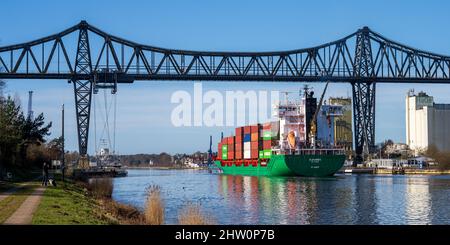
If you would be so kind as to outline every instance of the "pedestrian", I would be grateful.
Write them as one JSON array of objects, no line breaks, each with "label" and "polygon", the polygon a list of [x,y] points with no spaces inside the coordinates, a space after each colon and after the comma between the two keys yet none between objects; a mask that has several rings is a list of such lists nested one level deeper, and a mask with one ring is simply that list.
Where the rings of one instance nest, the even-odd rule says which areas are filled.
[{"label": "pedestrian", "polygon": [[47,186],[48,182],[48,175],[49,167],[47,163],[45,161],[43,164],[43,173],[42,186]]}]

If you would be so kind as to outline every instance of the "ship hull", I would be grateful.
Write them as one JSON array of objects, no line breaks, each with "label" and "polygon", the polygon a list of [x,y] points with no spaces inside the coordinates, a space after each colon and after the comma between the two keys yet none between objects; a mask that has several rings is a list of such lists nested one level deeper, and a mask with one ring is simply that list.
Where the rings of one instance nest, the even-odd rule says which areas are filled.
[{"label": "ship hull", "polygon": [[220,161],[214,161],[218,168],[222,170],[223,174],[238,175],[263,176],[294,176],[317,177],[332,176],[342,167],[345,161],[345,155],[273,155],[265,165],[260,164],[261,160],[258,160],[258,165],[231,164],[231,167],[229,164],[225,165]]}]

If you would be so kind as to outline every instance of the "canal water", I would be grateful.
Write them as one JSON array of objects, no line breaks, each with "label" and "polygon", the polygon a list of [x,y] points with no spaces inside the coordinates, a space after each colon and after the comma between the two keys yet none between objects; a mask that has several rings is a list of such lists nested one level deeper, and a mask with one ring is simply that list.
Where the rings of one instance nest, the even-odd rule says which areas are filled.
[{"label": "canal water", "polygon": [[166,224],[177,224],[179,210],[187,203],[199,204],[203,212],[212,217],[216,224],[376,224],[450,224],[450,176],[384,175],[338,175],[328,178],[274,177],[261,177],[235,176],[212,174],[202,170],[160,170],[147,169],[143,170],[129,170],[128,177],[114,179],[114,187],[113,198],[119,202],[135,206],[142,210],[146,199],[146,188],[151,185],[159,185],[162,189],[162,195],[166,208]]}]

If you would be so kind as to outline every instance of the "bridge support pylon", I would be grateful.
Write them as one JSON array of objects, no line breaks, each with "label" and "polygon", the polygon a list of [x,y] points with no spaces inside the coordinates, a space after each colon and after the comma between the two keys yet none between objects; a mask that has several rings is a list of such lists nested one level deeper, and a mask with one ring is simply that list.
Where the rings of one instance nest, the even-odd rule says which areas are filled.
[{"label": "bridge support pylon", "polygon": [[370,35],[370,31],[368,27],[364,27],[357,33],[356,38],[355,57],[353,69],[355,77],[359,80],[352,82],[353,105],[354,127],[355,151],[356,155],[352,165],[356,166],[358,163],[362,163],[373,149],[375,144],[375,90],[376,86],[373,80],[375,75],[374,70],[374,63],[373,59]]},{"label": "bridge support pylon", "polygon": [[86,156],[87,154],[88,141],[89,129],[90,115],[92,92],[92,82],[88,80],[83,81],[81,80],[72,81],[74,85],[76,115],[78,135],[79,152],[81,156]]},{"label": "bridge support pylon", "polygon": [[[74,89],[76,113],[78,137],[79,151],[81,157],[84,158],[87,156],[87,152],[89,131],[90,114],[92,93],[93,88],[91,80],[80,80],[72,79],[71,81],[74,85]],[[75,72],[81,74],[91,74],[92,70],[92,66],[88,34],[87,23],[82,23],[80,27],[76,57]]]},{"label": "bridge support pylon", "polygon": [[376,84],[373,82],[369,82],[365,83],[352,83],[353,105],[354,132],[355,146],[355,151],[356,155],[352,165],[356,166],[357,163],[362,163],[367,157],[369,153],[373,151],[375,144],[375,110]]}]

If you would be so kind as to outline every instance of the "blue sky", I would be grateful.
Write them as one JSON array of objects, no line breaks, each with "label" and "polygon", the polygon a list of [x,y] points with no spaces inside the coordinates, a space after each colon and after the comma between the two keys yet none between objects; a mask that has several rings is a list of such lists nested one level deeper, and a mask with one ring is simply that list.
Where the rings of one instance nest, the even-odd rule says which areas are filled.
[{"label": "blue sky", "polygon": [[[77,23],[83,19],[105,31],[137,42],[163,47],[181,49],[231,51],[259,51],[286,50],[313,46],[337,39],[353,32],[364,25],[389,38],[417,48],[443,54],[450,55],[450,13],[450,2],[446,1],[244,1],[82,1],[38,1],[2,0],[0,20],[3,24],[0,30],[0,46],[24,42],[58,32]],[[221,132],[230,133],[232,128],[215,127],[175,128],[170,124],[170,114],[175,105],[170,103],[171,94],[177,90],[192,90],[193,82],[147,82],[143,81],[128,85],[120,85],[118,94],[116,147],[120,153],[190,152],[207,149],[210,133],[217,139]],[[66,103],[66,147],[71,150],[77,149],[73,87],[65,81],[13,80],[7,82],[7,93],[19,95],[26,107],[28,90],[34,90],[34,113],[44,112],[47,119],[54,122],[51,138],[60,135],[60,104]],[[376,129],[376,142],[389,138],[399,142],[405,142],[405,126],[404,99],[406,91],[410,88],[427,91],[440,103],[450,103],[449,86],[439,85],[396,85],[378,84],[377,88]],[[260,89],[297,91],[304,84],[270,83],[214,83],[203,83],[204,90],[215,89],[222,91],[226,89],[237,90]],[[352,90],[348,84],[331,84],[328,95],[346,96]],[[93,129],[88,151],[93,152]],[[311,84],[318,92],[323,87],[319,84]]]}]

